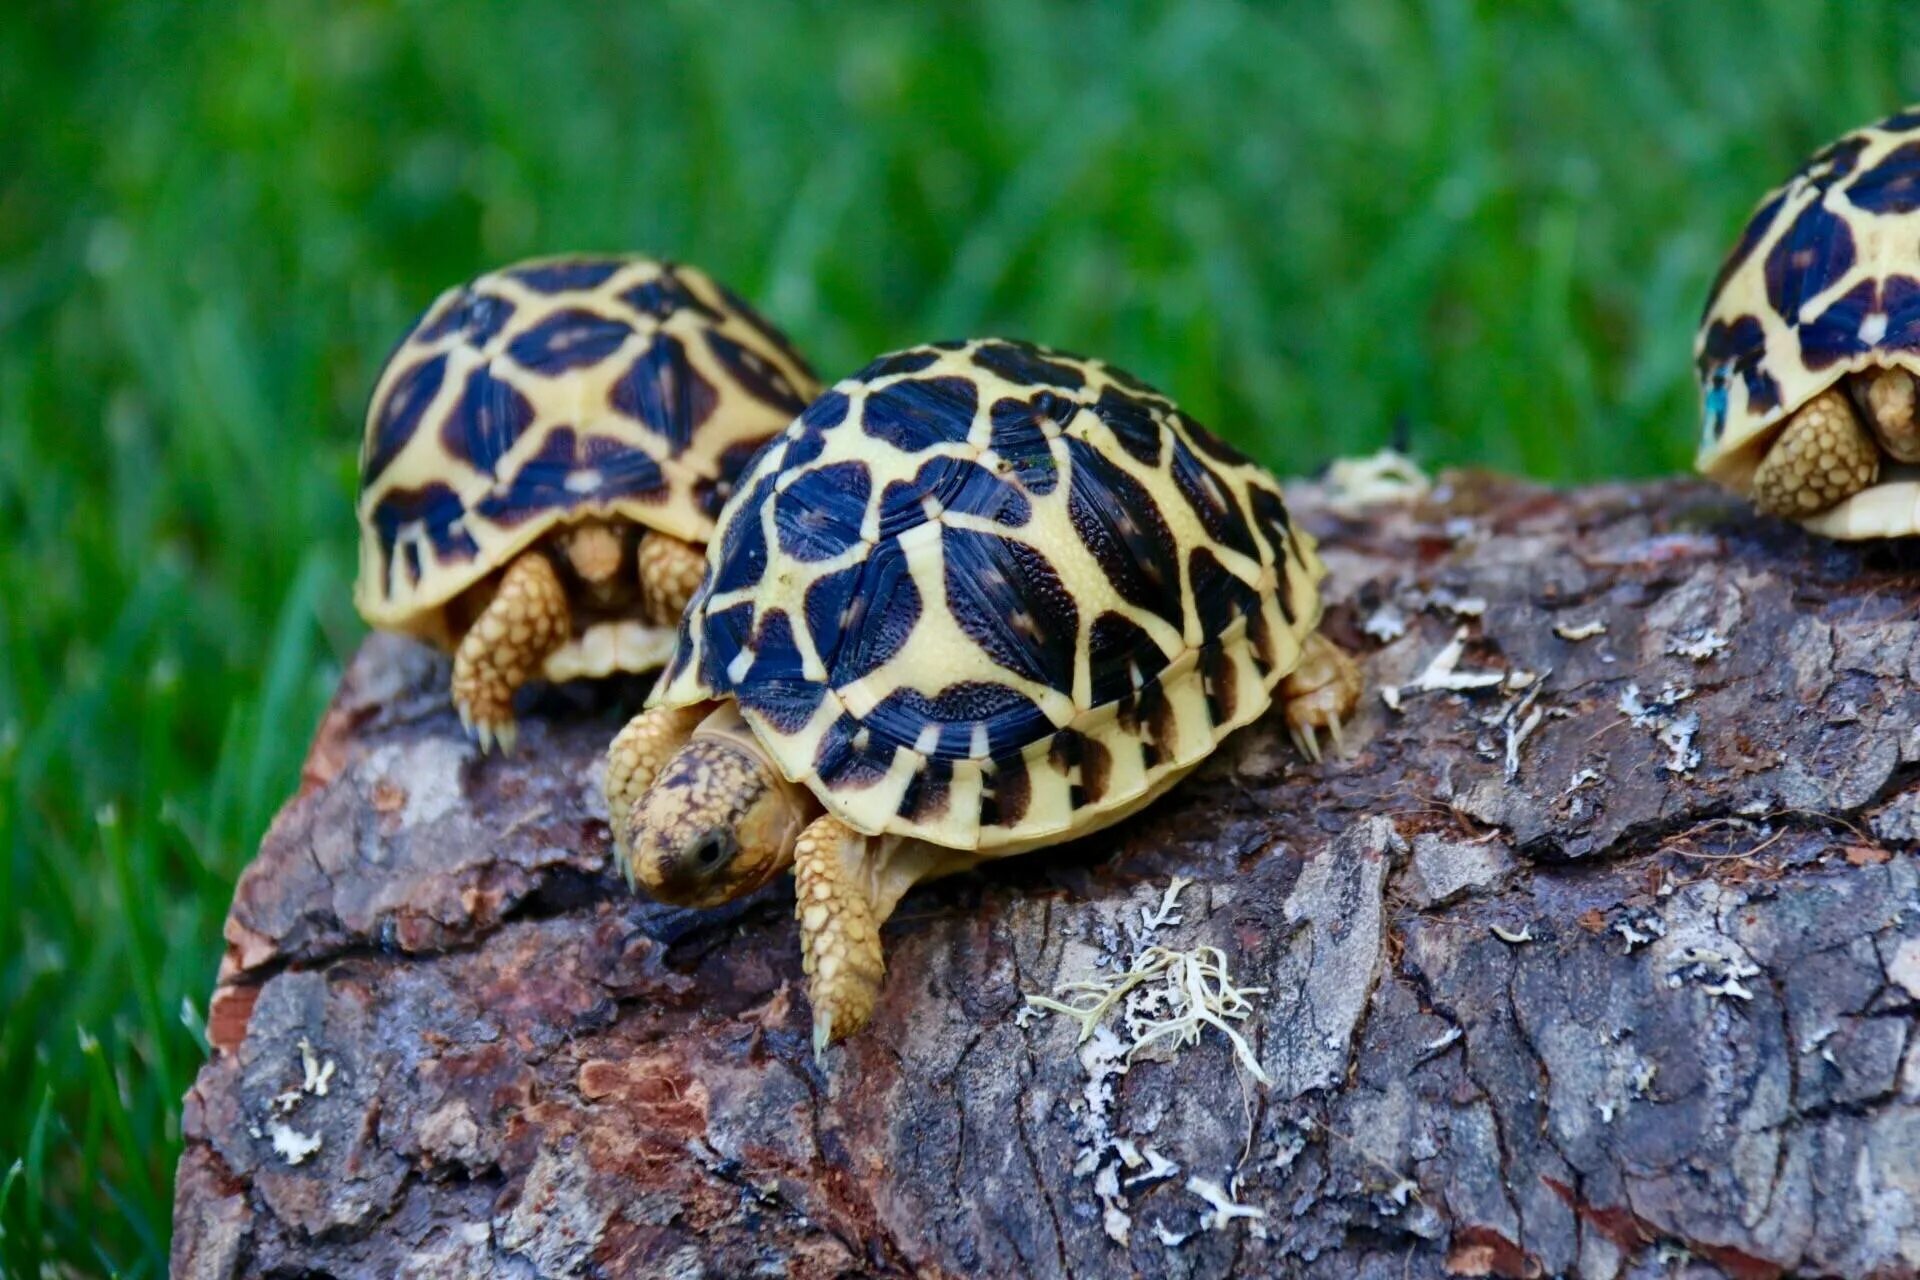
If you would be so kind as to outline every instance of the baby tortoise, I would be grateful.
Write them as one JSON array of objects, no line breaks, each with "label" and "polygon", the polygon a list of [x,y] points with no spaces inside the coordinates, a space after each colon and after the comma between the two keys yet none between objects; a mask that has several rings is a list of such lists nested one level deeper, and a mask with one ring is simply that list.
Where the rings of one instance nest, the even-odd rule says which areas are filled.
[{"label": "baby tortoise", "polygon": [[878,929],[913,883],[1095,832],[1150,803],[1280,695],[1298,743],[1317,757],[1320,729],[1337,739],[1361,692],[1353,661],[1318,634],[1323,570],[1311,536],[1293,526],[1276,481],[1142,382],[1109,365],[1016,342],[979,340],[914,348],[881,358],[824,395],[749,467],[708,551],[706,575],[687,612],[667,678],[611,747],[606,786],[619,849],[632,876],[661,900],[701,907],[737,898],[792,866],[817,1049],[868,1021],[885,971]]},{"label": "baby tortoise", "polygon": [[1822,150],[1785,184],[1762,201],[1715,280],[1695,342],[1696,370],[1703,399],[1703,434],[1696,464],[1703,473],[1752,498],[1761,511],[1796,520],[1814,532],[1843,540],[1920,534],[1920,434],[1915,375],[1920,372],[1920,107],[1852,132]]},{"label": "baby tortoise", "polygon": [[359,610],[370,625],[417,635],[453,652],[452,697],[463,722],[485,747],[513,745],[512,695],[534,675],[556,680],[659,668],[671,652],[674,629],[698,581],[713,523],[749,457],[819,393],[816,378],[785,337],[731,292],[698,270],[636,256],[527,261],[483,276],[436,299],[390,357],[370,401],[361,456]]}]

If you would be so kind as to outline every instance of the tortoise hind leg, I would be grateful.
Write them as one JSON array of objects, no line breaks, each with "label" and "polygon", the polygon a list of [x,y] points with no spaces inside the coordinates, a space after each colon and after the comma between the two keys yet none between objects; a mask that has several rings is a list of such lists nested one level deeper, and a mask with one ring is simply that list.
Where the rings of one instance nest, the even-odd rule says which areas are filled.
[{"label": "tortoise hind leg", "polygon": [[705,566],[704,552],[695,545],[656,531],[648,531],[641,540],[638,553],[638,572],[646,621],[656,626],[676,627],[700,582]]},{"label": "tortoise hind leg", "polygon": [[511,751],[517,735],[512,713],[512,696],[568,638],[571,622],[566,592],[550,560],[540,551],[529,551],[516,558],[503,574],[495,596],[465,634],[456,650],[451,685],[452,697],[464,725],[479,739],[483,752],[497,742],[503,753]]},{"label": "tortoise hind leg", "polygon": [[1305,639],[1298,664],[1281,683],[1279,691],[1290,733],[1303,754],[1316,762],[1321,758],[1317,730],[1326,730],[1337,752],[1343,751],[1342,722],[1350,718],[1358,704],[1363,685],[1359,669],[1351,657],[1316,631]]},{"label": "tortoise hind leg", "polygon": [[1880,452],[1870,431],[1863,425],[1843,389],[1832,386],[1796,411],[1775,439],[1753,474],[1752,489],[1755,506],[1763,513],[1790,518],[1805,518],[1826,510],[1872,486],[1879,474]]}]

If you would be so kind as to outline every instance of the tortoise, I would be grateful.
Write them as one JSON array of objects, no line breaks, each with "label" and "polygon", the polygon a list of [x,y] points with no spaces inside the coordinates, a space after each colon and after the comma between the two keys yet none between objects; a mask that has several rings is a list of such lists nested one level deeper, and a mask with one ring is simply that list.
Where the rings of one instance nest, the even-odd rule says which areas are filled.
[{"label": "tortoise", "polygon": [[1320,635],[1322,565],[1311,536],[1293,524],[1275,478],[1208,432],[1158,391],[1112,365],[1019,342],[990,339],[920,346],[881,357],[822,396],[748,467],[708,549],[706,573],[683,619],[669,672],[610,748],[605,787],[618,850],[629,876],[665,902],[706,907],[739,897],[793,867],[817,1051],[868,1020],[885,970],[878,929],[912,883],[1098,831],[1153,801],[1280,695],[1299,744],[1317,759],[1322,728],[1335,742],[1361,691],[1354,662]]},{"label": "tortoise", "polygon": [[1695,342],[1695,364],[1703,402],[1702,435],[1696,465],[1702,472],[1752,499],[1761,511],[1789,518],[1829,538],[1858,539],[1920,534],[1920,416],[1916,415],[1916,374],[1920,374],[1920,108],[1912,108],[1846,135],[1819,151],[1787,183],[1762,199],[1713,283]]},{"label": "tortoise", "polygon": [[541,258],[508,266],[441,294],[390,355],[370,401],[360,461],[358,609],[371,626],[413,634],[454,652],[451,699],[483,750],[514,745],[513,695],[535,674],[553,681],[657,669],[671,652],[676,624],[701,574],[704,543],[745,462],[820,391],[815,375],[782,334],[733,293],[695,268],[634,256]]}]

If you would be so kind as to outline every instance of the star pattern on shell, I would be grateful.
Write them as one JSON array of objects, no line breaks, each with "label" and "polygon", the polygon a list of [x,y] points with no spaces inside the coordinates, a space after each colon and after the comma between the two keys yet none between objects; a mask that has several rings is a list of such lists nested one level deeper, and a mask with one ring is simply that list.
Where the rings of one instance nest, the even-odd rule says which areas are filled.
[{"label": "star pattern on shell", "polygon": [[1695,340],[1695,372],[1703,399],[1698,466],[1710,472],[1844,376],[1875,363],[1904,363],[1920,373],[1920,110],[1910,109],[1847,135],[1822,149],[1785,183],[1762,199],[1714,280]]},{"label": "star pattern on shell", "polygon": [[862,831],[909,834],[961,849],[1033,844],[1139,802],[1264,710],[1318,619],[1320,565],[1309,537],[1292,526],[1277,482],[1150,387],[1110,365],[1023,343],[993,339],[923,346],[883,357],[825,393],[750,464],[709,548],[707,574],[684,618],[673,664],[654,701],[670,705],[734,696],[784,772],[812,787],[838,816]]},{"label": "star pattern on shell", "polygon": [[371,398],[361,452],[359,607],[373,624],[432,634],[440,608],[557,525],[587,517],[621,517],[689,541],[703,542],[749,458],[801,410],[818,385],[810,369],[778,330],[717,281],[688,266],[629,256],[560,258],[520,263],[442,293],[390,355]]}]

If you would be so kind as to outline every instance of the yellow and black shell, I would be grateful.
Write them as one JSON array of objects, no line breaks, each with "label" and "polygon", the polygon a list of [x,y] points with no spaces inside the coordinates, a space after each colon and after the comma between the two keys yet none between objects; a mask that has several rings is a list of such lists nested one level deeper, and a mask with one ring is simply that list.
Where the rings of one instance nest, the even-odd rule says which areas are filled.
[{"label": "yellow and black shell", "polygon": [[1911,108],[1834,141],[1761,202],[1714,280],[1693,349],[1703,413],[1697,468],[1738,491],[1747,491],[1757,465],[1784,419],[1847,375],[1872,366],[1898,366],[1920,375],[1920,108]]},{"label": "yellow and black shell", "polygon": [[1238,727],[1260,716],[1319,620],[1322,568],[1310,536],[1293,526],[1274,477],[1214,437],[1157,391],[1110,365],[1014,341],[981,340],[923,346],[884,357],[829,390],[751,464],[709,550],[707,574],[686,615],[659,706],[731,697],[788,777],[808,785],[837,817],[867,834],[891,832],[994,857],[1089,832],[1148,802]]},{"label": "yellow and black shell", "polygon": [[355,601],[369,624],[454,643],[443,607],[556,527],[588,518],[622,518],[691,542],[704,542],[746,461],[819,392],[814,374],[781,333],[729,290],[697,269],[635,256],[538,259],[496,271],[441,294],[389,357],[370,403],[361,456],[360,559]]}]

